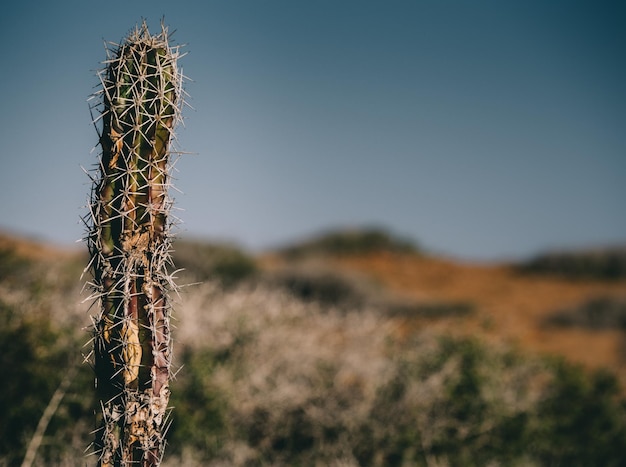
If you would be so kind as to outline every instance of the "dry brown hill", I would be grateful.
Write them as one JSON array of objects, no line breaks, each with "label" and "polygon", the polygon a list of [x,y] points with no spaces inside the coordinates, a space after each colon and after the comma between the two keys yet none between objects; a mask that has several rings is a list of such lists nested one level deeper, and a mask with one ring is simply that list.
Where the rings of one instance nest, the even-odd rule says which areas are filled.
[{"label": "dry brown hill", "polygon": [[[576,322],[576,315],[585,314],[585,309],[604,302],[622,307],[626,296],[626,281],[569,280],[552,277],[520,274],[507,265],[462,264],[436,258],[381,253],[362,257],[346,257],[335,260],[337,266],[369,275],[398,293],[419,302],[467,302],[474,305],[476,311],[461,317],[437,319],[406,315],[398,331],[400,335],[406,335],[424,326],[443,328],[455,334],[473,335],[514,344],[527,351],[561,355],[592,368],[609,367],[618,373],[622,382],[626,381],[626,361],[625,336],[620,317],[605,325],[595,325],[593,316],[586,321]],[[601,309],[595,314],[607,313]]]},{"label": "dry brown hill", "polygon": [[[524,266],[505,263],[468,263],[424,254],[401,243],[401,248],[395,248],[392,240],[381,241],[383,234],[378,231],[375,243],[371,241],[372,234],[362,235],[355,242],[355,232],[348,234],[331,234],[301,246],[288,248],[278,255],[268,255],[260,259],[266,269],[279,270],[294,261],[293,251],[300,253],[295,261],[306,261],[306,251],[313,251],[317,263],[323,262],[328,270],[360,275],[381,285],[405,306],[391,306],[397,317],[397,338],[407,338],[426,327],[451,334],[477,337],[488,341],[509,344],[529,353],[561,356],[592,369],[607,368],[615,372],[626,388],[626,281],[624,253],[621,249],[613,256],[606,254],[600,257],[597,252],[575,252],[556,257],[562,259],[554,270],[559,274],[552,274],[543,264],[555,262],[552,255],[530,260]],[[345,247],[348,241],[359,246],[360,250],[355,251]],[[328,255],[320,254],[320,248],[329,246]],[[531,271],[537,263],[543,267]]]}]

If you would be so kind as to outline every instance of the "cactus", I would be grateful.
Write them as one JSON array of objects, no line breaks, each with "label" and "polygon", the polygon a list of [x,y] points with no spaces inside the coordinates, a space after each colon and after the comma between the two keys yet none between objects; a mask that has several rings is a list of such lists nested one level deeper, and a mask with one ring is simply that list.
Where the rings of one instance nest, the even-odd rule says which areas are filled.
[{"label": "cactus", "polygon": [[137,27],[119,44],[108,44],[104,69],[98,73],[101,85],[93,97],[98,103],[91,107],[100,113],[94,120],[99,136],[101,155],[93,180],[89,215],[85,219],[88,229],[87,242],[90,254],[91,286],[98,311],[93,320],[93,362],[95,370],[97,393],[101,407],[95,444],[100,466],[159,466],[165,447],[165,433],[167,428],[171,355],[170,316],[170,292],[176,288],[170,273],[171,222],[168,217],[172,202],[168,194],[174,128],[180,119],[183,97],[181,72],[178,68],[179,47],[170,47],[167,28],[162,24],[160,34],[151,35],[145,22]]}]

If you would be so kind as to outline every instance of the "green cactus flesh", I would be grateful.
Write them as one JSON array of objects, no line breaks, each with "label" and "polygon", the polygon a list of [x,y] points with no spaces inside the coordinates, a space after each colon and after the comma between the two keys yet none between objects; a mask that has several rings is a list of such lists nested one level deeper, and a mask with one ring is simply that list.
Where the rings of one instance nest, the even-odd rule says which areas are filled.
[{"label": "green cactus flesh", "polygon": [[169,292],[174,286],[167,270],[170,265],[170,226],[168,218],[171,202],[168,194],[171,145],[174,128],[180,117],[181,87],[182,76],[177,67],[178,49],[169,47],[166,28],[153,37],[144,23],[129,34],[122,43],[110,49],[106,67],[100,74],[101,88],[98,93],[101,158],[92,194],[88,241],[91,258],[94,294],[100,305],[94,324],[94,361],[98,394],[101,405],[101,422],[95,443],[101,466],[130,465],[158,466],[163,453],[168,401],[171,357]]}]

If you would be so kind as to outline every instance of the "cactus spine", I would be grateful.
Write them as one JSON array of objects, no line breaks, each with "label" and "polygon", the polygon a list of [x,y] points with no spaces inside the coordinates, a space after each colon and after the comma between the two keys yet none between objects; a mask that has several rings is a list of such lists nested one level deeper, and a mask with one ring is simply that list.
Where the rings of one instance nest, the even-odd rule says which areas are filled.
[{"label": "cactus spine", "polygon": [[98,116],[93,120],[100,137],[101,158],[93,180],[87,239],[91,260],[93,294],[99,309],[94,319],[93,360],[101,411],[95,444],[100,466],[159,466],[163,454],[168,411],[171,352],[169,293],[175,286],[167,270],[171,266],[169,213],[172,203],[168,195],[171,146],[182,105],[182,75],[177,66],[178,47],[170,47],[167,29],[163,25],[160,34],[151,35],[145,23],[133,30],[121,43],[107,47],[106,68],[98,73],[101,85],[96,94]]}]

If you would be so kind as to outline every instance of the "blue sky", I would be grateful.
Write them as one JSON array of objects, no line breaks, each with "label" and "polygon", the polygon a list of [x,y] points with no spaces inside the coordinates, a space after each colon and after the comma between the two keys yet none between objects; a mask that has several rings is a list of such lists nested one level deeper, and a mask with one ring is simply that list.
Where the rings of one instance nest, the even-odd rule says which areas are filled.
[{"label": "blue sky", "polygon": [[117,42],[144,17],[155,33],[162,17],[188,55],[180,61],[191,98],[179,136],[179,149],[192,153],[179,160],[175,196],[184,235],[230,240],[255,250],[281,245],[333,227],[383,226],[435,252],[472,261],[524,257],[549,248],[575,248],[626,242],[626,8],[618,1],[413,1],[325,0],[117,1],[20,1],[3,6],[0,25],[3,46],[0,175],[0,228],[70,245],[84,233],[78,220],[89,191],[89,182],[80,167],[90,168],[97,160],[97,135],[91,124],[87,101],[97,82],[94,72],[105,57],[103,40]]}]

